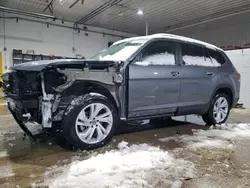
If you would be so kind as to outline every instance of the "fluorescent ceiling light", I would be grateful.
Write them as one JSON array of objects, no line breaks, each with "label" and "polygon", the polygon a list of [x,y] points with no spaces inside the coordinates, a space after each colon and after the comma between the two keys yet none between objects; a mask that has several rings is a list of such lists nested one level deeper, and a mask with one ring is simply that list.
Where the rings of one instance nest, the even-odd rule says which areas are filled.
[{"label": "fluorescent ceiling light", "polygon": [[138,15],[143,15],[143,12],[140,8],[137,12]]}]

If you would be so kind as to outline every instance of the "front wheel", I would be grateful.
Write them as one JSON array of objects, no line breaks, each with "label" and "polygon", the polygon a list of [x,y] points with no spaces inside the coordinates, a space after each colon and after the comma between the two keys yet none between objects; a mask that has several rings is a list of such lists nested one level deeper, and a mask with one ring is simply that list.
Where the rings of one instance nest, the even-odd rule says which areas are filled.
[{"label": "front wheel", "polygon": [[208,112],[204,115],[202,117],[204,121],[207,125],[212,125],[225,123],[229,115],[230,107],[229,98],[226,94],[222,93],[218,93],[213,99],[210,105]]},{"label": "front wheel", "polygon": [[78,148],[83,149],[88,149],[86,150],[97,148],[102,146],[108,142],[114,134],[117,123],[117,113],[111,102],[107,98],[103,96],[91,95],[84,95],[86,96],[81,96],[77,98],[72,101],[70,106],[69,106],[62,123],[62,129],[65,136],[68,141],[73,145]]}]

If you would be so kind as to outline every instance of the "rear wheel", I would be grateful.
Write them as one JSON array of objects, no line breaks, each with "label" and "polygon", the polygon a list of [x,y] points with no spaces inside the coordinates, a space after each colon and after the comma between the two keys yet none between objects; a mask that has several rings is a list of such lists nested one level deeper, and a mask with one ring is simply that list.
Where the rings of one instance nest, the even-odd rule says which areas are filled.
[{"label": "rear wheel", "polygon": [[204,121],[207,125],[212,125],[225,123],[228,117],[230,109],[229,97],[225,94],[223,93],[220,93],[216,94],[211,103],[209,108],[208,112],[204,115],[202,117]]},{"label": "rear wheel", "polygon": [[93,149],[102,146],[108,142],[114,134],[117,123],[117,113],[111,102],[109,102],[107,98],[103,96],[99,96],[85,95],[86,96],[81,96],[77,98],[73,101],[69,107],[63,120],[62,125],[63,132],[67,140],[72,144],[78,148],[83,149]]}]

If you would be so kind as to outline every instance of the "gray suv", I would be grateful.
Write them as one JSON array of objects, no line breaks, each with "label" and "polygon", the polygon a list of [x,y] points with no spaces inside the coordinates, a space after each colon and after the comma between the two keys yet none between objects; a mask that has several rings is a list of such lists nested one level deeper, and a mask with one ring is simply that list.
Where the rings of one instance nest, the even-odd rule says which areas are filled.
[{"label": "gray suv", "polygon": [[86,60],[69,60],[65,59],[30,62],[14,66],[2,76],[4,91],[8,100],[8,107],[18,124],[31,139],[35,140],[35,138],[25,125],[29,121],[36,122],[42,125],[44,131],[52,133],[62,133],[71,144],[82,149],[91,149],[99,147],[108,142],[120,125],[120,121],[128,121],[144,119],[163,119],[167,117],[191,114],[197,114],[202,116],[205,123],[211,125],[224,123],[227,119],[231,108],[239,101],[240,76],[224,52],[219,48],[210,44],[184,37],[166,34],[157,34],[148,36],[131,38],[119,41],[90,59]]}]

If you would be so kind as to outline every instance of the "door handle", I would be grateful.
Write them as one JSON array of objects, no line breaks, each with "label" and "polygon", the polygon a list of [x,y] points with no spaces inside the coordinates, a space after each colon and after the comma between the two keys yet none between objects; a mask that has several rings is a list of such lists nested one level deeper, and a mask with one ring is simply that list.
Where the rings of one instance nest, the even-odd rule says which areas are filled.
[{"label": "door handle", "polygon": [[205,73],[209,76],[212,76],[213,74],[213,72],[207,72]]},{"label": "door handle", "polygon": [[175,71],[173,71],[171,72],[172,76],[175,76],[179,74],[179,72]]}]

